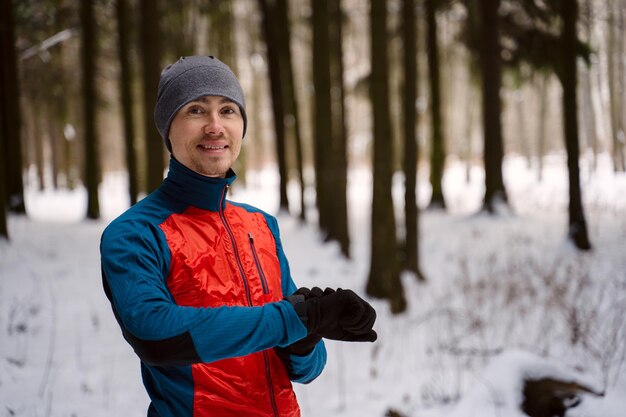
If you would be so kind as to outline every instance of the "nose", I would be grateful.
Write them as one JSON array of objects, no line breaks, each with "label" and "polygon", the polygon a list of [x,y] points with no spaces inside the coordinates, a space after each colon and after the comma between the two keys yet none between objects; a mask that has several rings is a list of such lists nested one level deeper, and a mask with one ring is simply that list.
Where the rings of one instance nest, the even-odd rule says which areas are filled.
[{"label": "nose", "polygon": [[204,133],[212,136],[216,135],[220,135],[224,132],[224,128],[219,115],[215,112],[211,112],[207,114],[206,121],[204,125]]}]

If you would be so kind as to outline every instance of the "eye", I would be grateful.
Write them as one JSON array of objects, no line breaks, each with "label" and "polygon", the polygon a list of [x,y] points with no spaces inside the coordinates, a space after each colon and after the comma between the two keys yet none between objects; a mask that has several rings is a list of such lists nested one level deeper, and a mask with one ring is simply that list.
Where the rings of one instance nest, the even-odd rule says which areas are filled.
[{"label": "eye", "polygon": [[232,115],[237,114],[237,109],[234,107],[236,106],[228,105],[221,109],[221,113],[227,115]]},{"label": "eye", "polygon": [[187,111],[188,113],[193,115],[202,114],[204,113],[204,109],[201,106],[197,105],[193,105],[189,107]]}]

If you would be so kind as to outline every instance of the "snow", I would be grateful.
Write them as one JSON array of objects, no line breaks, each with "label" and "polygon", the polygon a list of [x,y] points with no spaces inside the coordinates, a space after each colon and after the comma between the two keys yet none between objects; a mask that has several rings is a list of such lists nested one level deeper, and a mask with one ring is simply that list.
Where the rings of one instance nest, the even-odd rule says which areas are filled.
[{"label": "snow", "polygon": [[[596,172],[582,171],[584,204],[593,251],[581,254],[566,241],[568,192],[565,162],[558,155],[547,160],[542,183],[520,158],[507,158],[504,172],[511,208],[494,217],[476,213],[482,198],[482,170],[473,168],[470,183],[465,183],[465,166],[451,160],[443,181],[449,212],[425,211],[421,212],[421,265],[428,282],[422,285],[409,273],[402,275],[409,309],[394,317],[383,300],[370,300],[378,312],[376,344],[327,343],[329,358],[326,370],[314,383],[295,386],[304,417],[339,416],[383,416],[391,408],[410,417],[479,416],[521,417],[519,387],[526,376],[556,375],[581,382],[605,393],[602,398],[584,394],[581,404],[567,413],[569,417],[625,417],[626,410],[626,175],[612,173],[607,156]],[[10,242],[0,240],[0,416],[144,416],[149,402],[140,380],[139,362],[122,337],[102,289],[99,265],[98,239],[105,225],[128,206],[124,174],[109,174],[101,187],[102,221],[83,221],[86,202],[85,191],[26,191],[28,217],[12,216],[9,220]],[[278,214],[281,236],[298,285],[351,288],[363,295],[368,271],[371,175],[366,169],[353,169],[348,177],[352,260],[343,259],[336,244],[323,244],[315,228],[283,213]],[[271,167],[248,176],[248,186],[235,186],[231,197],[277,213],[276,172]],[[428,200],[427,173],[420,173],[419,202],[424,207]],[[401,216],[403,193],[401,176],[394,181],[393,195]],[[290,185],[291,203],[296,208],[298,187]]]}]

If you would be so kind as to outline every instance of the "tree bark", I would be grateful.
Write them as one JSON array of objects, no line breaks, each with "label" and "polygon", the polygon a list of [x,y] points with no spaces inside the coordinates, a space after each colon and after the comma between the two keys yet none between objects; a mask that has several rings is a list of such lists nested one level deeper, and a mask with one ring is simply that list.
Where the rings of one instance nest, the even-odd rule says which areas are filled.
[{"label": "tree bark", "polygon": [[287,192],[288,175],[287,164],[287,157],[284,122],[285,118],[284,96],[283,83],[278,46],[277,20],[275,7],[271,6],[267,0],[259,0],[261,10],[263,17],[263,26],[266,43],[270,80],[270,85],[274,118],[274,123],[276,138],[276,153],[280,180],[279,189],[281,210],[289,211],[289,204]]},{"label": "tree bark", "polygon": [[569,237],[578,249],[585,250],[592,249],[588,238],[587,229],[583,208],[580,184],[579,165],[579,148],[577,114],[577,85],[576,46],[577,36],[576,27],[578,15],[578,0],[574,0],[567,5],[561,7],[561,15],[563,23],[562,42],[562,72],[564,129],[566,146],[569,183]]},{"label": "tree bark", "polygon": [[130,204],[133,205],[137,202],[137,198],[139,191],[136,155],[135,152],[135,134],[133,109],[132,86],[132,70],[129,57],[130,33],[130,27],[127,0],[116,0],[116,5],[118,44],[118,53],[120,65],[120,90],[122,109],[126,163],[128,175],[128,189]]},{"label": "tree bark", "polygon": [[[6,188],[6,175],[4,169],[0,169],[0,238],[4,238],[8,240],[9,238],[7,219]],[[0,96],[0,163],[4,166],[6,166],[5,151],[5,145],[6,137],[4,133],[5,131],[5,109],[6,103],[4,98]],[[4,57],[4,54],[0,55]]]},{"label": "tree bark", "polygon": [[100,215],[98,192],[99,176],[98,143],[96,106],[98,98],[95,83],[96,39],[93,0],[81,0],[80,7],[80,15],[82,35],[81,51],[82,79],[82,90],[84,114],[85,184],[88,194],[87,217],[91,219],[98,219]]},{"label": "tree bark", "polygon": [[4,170],[5,194],[2,204],[6,203],[9,211],[14,213],[25,214],[26,210],[24,202],[24,190],[22,172],[21,118],[19,102],[20,92],[18,74],[18,66],[15,45],[15,23],[12,1],[1,1],[0,6],[0,58],[2,62],[0,66],[0,85],[2,105],[2,129],[0,133],[4,138],[4,159],[0,169]]},{"label": "tree bark", "polygon": [[157,129],[152,116],[155,107],[161,68],[161,54],[162,48],[160,24],[159,0],[140,0],[140,14],[141,18],[140,31],[140,45],[142,53],[142,81],[144,124],[144,130],[147,164],[147,191],[152,192],[162,183],[164,171],[163,141]]},{"label": "tree bark", "polygon": [[[597,124],[595,110],[593,103],[593,99],[591,70],[591,65],[585,65],[581,78],[583,98],[583,123],[586,141],[587,146],[591,149],[592,158],[591,167],[592,172],[595,172],[597,168],[598,144],[597,129]],[[586,17],[585,22],[586,41],[591,45],[591,41],[593,30],[592,24],[593,12],[592,0],[586,0],[584,4]]]},{"label": "tree bark", "polygon": [[415,0],[403,0],[403,10],[403,62],[404,76],[403,113],[404,155],[403,166],[405,181],[405,241],[403,246],[404,252],[404,269],[414,273],[419,281],[426,281],[419,265],[419,209],[417,203],[417,175],[418,151],[416,125],[417,119],[416,105],[417,93],[417,36],[416,32]]},{"label": "tree bark", "polygon": [[439,55],[437,36],[437,22],[436,18],[437,0],[425,0],[425,4],[427,27],[427,50],[430,85],[431,107],[430,111],[431,117],[431,169],[430,180],[432,188],[432,194],[429,208],[445,208],[446,206],[442,186],[442,181],[445,165],[445,147],[442,127],[441,98]]},{"label": "tree bark", "polygon": [[539,106],[538,108],[539,112],[537,116],[538,120],[537,131],[537,152],[538,174],[538,181],[543,181],[543,159],[545,154],[546,140],[546,126],[548,118],[548,95],[549,75],[541,72],[538,79],[539,84],[537,86],[539,97]]},{"label": "tree bark", "polygon": [[288,0],[277,0],[276,7],[278,22],[278,28],[282,28],[283,33],[278,36],[278,43],[281,67],[281,73],[283,77],[285,109],[286,113],[285,126],[288,140],[295,143],[296,165],[300,187],[300,213],[299,217],[301,221],[306,221],[305,192],[305,186],[303,160],[303,149],[301,132],[293,70],[291,50],[290,48],[291,34],[288,3]]},{"label": "tree bark", "polygon": [[370,296],[388,299],[393,313],[398,313],[406,310],[406,302],[400,279],[400,271],[396,238],[396,226],[391,189],[392,181],[393,140],[390,136],[391,122],[389,111],[389,92],[387,48],[387,12],[385,0],[371,0],[370,20],[371,24],[371,59],[372,67],[370,81],[370,93],[373,115],[373,196],[371,226],[371,262],[366,291]]},{"label": "tree bark", "polygon": [[501,68],[501,59],[500,54],[501,50],[498,24],[499,20],[498,15],[500,0],[485,0],[480,2],[480,8],[482,19],[482,32],[480,53],[482,82],[484,139],[485,189],[485,194],[483,204],[483,209],[492,214],[496,211],[496,203],[507,203],[507,196],[503,181],[502,169],[503,153],[504,155],[501,120],[501,107],[500,90],[502,81]]},{"label": "tree bark", "polygon": [[347,137],[345,117],[345,91],[343,77],[344,68],[343,64],[342,31],[342,19],[341,0],[329,2],[329,12],[330,20],[329,31],[330,47],[331,93],[332,118],[331,161],[332,165],[331,172],[333,196],[331,200],[332,210],[330,238],[337,241],[340,245],[342,254],[348,258],[350,257],[350,241],[348,223],[347,183]]},{"label": "tree bark", "polygon": [[625,27],[624,17],[625,9],[623,0],[616,1],[617,27],[617,43],[616,47],[617,51],[617,85],[619,97],[619,123],[618,125],[619,129],[617,137],[617,147],[616,151],[617,167],[618,171],[622,172],[626,171],[626,157],[625,153],[626,147],[626,93],[626,71],[624,59],[625,50],[624,48],[625,44],[624,40],[625,32],[624,25]]},{"label": "tree bark", "polygon": [[619,7],[615,8],[616,0],[610,0],[607,5],[609,14],[608,23],[608,34],[607,57],[609,98],[612,144],[612,152],[613,164],[615,172],[620,172],[625,170],[623,151],[624,132],[622,125],[622,112],[620,106],[621,104],[619,87],[620,83],[619,76],[619,61],[623,58],[619,49],[618,16],[620,12]]},{"label": "tree bark", "polygon": [[314,158],[316,181],[316,203],[319,215],[319,228],[327,237],[330,230],[330,219],[332,215],[331,178],[329,178],[329,159],[331,155],[328,149],[328,144],[332,137],[331,93],[331,86],[330,63],[329,50],[330,52],[328,0],[312,0],[313,38],[313,82],[315,89],[314,120]]},{"label": "tree bark", "polygon": [[210,26],[211,33],[210,42],[212,46],[210,50],[215,52],[219,58],[231,68],[236,75],[237,73],[237,64],[235,46],[233,39],[234,33],[233,28],[234,22],[232,4],[232,0],[212,0],[212,6],[209,10]]},{"label": "tree bark", "polygon": [[301,221],[306,221],[305,190],[303,151],[302,138],[301,133],[300,124],[293,69],[291,50],[291,26],[289,16],[288,0],[278,0],[276,3],[276,8],[278,23],[277,27],[282,29],[278,36],[278,42],[280,65],[284,89],[285,117],[284,121],[288,143],[294,143],[296,168],[300,187],[300,213],[299,217]]}]

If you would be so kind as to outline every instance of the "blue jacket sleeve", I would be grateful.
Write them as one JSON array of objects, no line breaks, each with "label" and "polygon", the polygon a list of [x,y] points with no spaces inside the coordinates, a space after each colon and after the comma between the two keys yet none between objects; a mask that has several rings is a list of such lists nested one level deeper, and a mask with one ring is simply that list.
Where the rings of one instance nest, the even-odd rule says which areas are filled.
[{"label": "blue jacket sleeve", "polygon": [[[327,352],[323,340],[320,340],[311,353],[305,356],[293,355],[289,355],[289,361],[288,368],[291,380],[300,383],[309,383],[320,375],[324,368],[327,360]],[[283,249],[281,241],[277,222],[275,218],[269,217],[267,222],[275,238],[277,249],[277,254],[279,259],[281,271],[283,296],[287,296],[293,294],[297,289],[296,285],[292,279],[287,258]]]},{"label": "blue jacket sleeve", "polygon": [[260,307],[236,307],[202,308],[180,306],[176,304],[166,286],[165,280],[169,270],[170,254],[165,237],[159,227],[147,223],[129,220],[112,223],[103,233],[100,245],[103,282],[107,295],[111,301],[115,315],[121,326],[124,336],[144,362],[155,365],[181,365],[199,362],[211,362],[221,359],[245,355],[277,346],[286,346],[306,336],[306,328],[289,302],[285,301],[270,303]]}]

